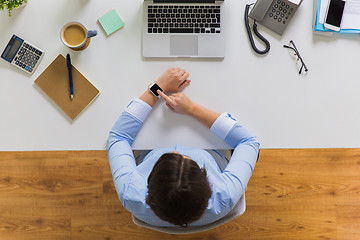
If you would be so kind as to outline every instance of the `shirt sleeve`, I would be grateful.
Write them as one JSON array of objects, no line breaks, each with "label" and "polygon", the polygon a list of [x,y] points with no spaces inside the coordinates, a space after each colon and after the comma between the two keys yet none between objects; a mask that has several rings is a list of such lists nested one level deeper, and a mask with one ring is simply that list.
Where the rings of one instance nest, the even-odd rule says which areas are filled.
[{"label": "shirt sleeve", "polygon": [[258,157],[260,144],[252,133],[242,126],[228,113],[222,113],[209,129],[218,136],[227,142],[230,146],[235,148],[229,163],[223,172],[222,176],[228,189],[233,204],[237,203],[240,198],[246,190],[248,182],[252,174]]},{"label": "shirt sleeve", "polygon": [[127,107],[118,119],[110,132],[108,140],[108,157],[111,170],[115,187],[121,201],[123,201],[123,197],[126,189],[126,185],[131,174],[136,169],[136,165],[131,146],[144,121],[152,109],[150,105],[139,99],[134,99]]}]

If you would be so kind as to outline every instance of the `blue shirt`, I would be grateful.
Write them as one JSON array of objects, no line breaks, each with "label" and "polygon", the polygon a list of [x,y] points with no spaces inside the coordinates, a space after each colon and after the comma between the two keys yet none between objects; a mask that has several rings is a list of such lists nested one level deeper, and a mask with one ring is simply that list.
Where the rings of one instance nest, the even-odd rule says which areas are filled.
[{"label": "blue shirt", "polygon": [[[205,166],[212,191],[212,195],[209,200],[209,204],[202,217],[188,226],[194,226],[205,225],[216,221],[228,214],[244,193],[256,163],[259,150],[259,144],[254,136],[227,113],[221,114],[211,126],[210,130],[223,139],[234,149],[231,159],[224,169],[220,167],[214,155],[205,150],[186,146],[177,145],[171,148],[163,148],[155,149],[148,153],[141,163],[137,166],[133,153],[131,145],[152,107],[140,99],[134,99],[128,106],[119,118],[110,132],[108,143],[108,156],[113,178],[114,184],[120,200],[126,209],[139,219],[151,225],[158,226],[175,226],[158,218],[146,203],[147,189],[147,179],[154,165],[161,155],[176,150],[181,154],[189,157],[197,163],[200,168]],[[224,156],[219,153],[219,157],[225,161]]]}]

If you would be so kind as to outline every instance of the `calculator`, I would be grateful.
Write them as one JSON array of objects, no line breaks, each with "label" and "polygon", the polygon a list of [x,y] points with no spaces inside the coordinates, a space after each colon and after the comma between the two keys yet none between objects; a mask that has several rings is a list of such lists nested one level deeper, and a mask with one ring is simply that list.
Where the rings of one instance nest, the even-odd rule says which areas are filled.
[{"label": "calculator", "polygon": [[28,74],[32,74],[38,66],[44,54],[44,51],[30,43],[19,37],[15,35],[13,35],[10,40],[2,54],[1,57],[2,58],[18,68],[28,73]]}]

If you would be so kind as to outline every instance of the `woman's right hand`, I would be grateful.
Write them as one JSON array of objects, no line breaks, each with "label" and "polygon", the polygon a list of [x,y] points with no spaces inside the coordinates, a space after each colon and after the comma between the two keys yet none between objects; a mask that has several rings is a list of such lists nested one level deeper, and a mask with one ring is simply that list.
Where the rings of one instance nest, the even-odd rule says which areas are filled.
[{"label": "woman's right hand", "polygon": [[183,93],[182,92],[174,93],[168,96],[162,92],[158,90],[159,95],[166,101],[166,105],[173,111],[180,114],[192,115],[193,110],[196,104],[188,97]]}]

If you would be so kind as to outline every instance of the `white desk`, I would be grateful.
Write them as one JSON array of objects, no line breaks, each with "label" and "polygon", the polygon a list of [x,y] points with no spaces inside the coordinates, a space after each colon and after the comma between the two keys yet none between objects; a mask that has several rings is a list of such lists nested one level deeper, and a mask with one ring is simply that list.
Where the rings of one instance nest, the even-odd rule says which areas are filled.
[{"label": "white desk", "polygon": [[[105,149],[108,132],[131,99],[140,95],[146,88],[149,82],[154,80],[169,67],[182,67],[189,71],[192,84],[185,91],[192,99],[219,112],[228,111],[257,135],[263,148],[309,148],[332,147],[360,147],[360,66],[359,62],[360,40],[357,36],[334,38],[312,35],[313,1],[304,1],[282,38],[261,27],[260,31],[271,41],[271,51],[266,57],[259,57],[250,49],[243,18],[245,3],[250,1],[226,0],[224,4],[223,31],[227,39],[225,60],[193,60],[143,59],[141,54],[142,0],[114,1],[77,0],[63,1],[29,0],[26,7],[13,13],[10,19],[5,11],[0,13],[0,46],[2,51],[14,33],[43,49],[46,53],[39,67],[31,77],[1,59],[0,64],[0,150],[100,150]],[[102,92],[99,97],[72,122],[33,82],[60,52],[64,55],[70,51],[59,40],[59,31],[64,24],[73,20],[82,22],[88,29],[96,29],[99,35],[92,39],[89,48],[81,52],[71,51],[73,64]],[[224,143],[199,123],[185,116],[175,114],[166,109],[163,102],[159,102],[145,123],[133,145],[136,149],[171,146],[177,143],[207,148],[226,147]],[[107,38],[96,22],[98,18],[112,8],[116,9],[125,22],[124,28]],[[282,45],[288,43],[290,39],[294,40],[309,70],[307,76],[298,76],[294,62]]]}]

